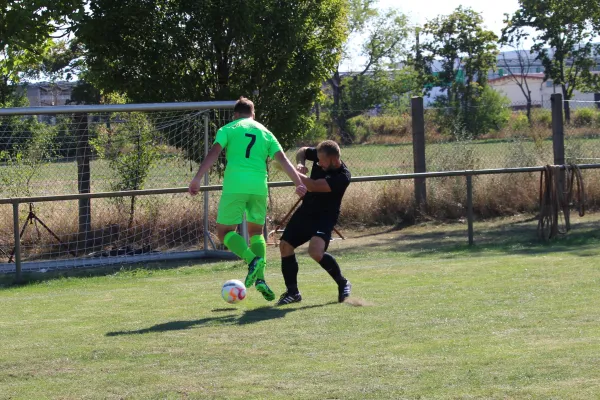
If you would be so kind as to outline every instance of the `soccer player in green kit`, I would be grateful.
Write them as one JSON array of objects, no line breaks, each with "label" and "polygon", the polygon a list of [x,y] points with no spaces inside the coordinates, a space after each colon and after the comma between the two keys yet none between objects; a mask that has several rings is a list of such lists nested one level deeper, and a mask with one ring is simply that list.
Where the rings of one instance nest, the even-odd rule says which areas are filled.
[{"label": "soccer player in green kit", "polygon": [[[202,178],[218,158],[222,150],[226,150],[227,164],[224,177],[223,188],[217,216],[217,231],[219,239],[235,254],[248,263],[248,273],[244,283],[248,288],[254,284],[256,288],[267,301],[275,300],[275,295],[265,281],[264,272],[266,265],[266,243],[262,233],[266,217],[268,189],[267,182],[267,161],[269,157],[278,161],[296,186],[296,194],[302,198],[307,192],[296,170],[286,156],[274,135],[266,128],[254,119],[254,104],[242,96],[234,106],[234,121],[219,129],[213,146],[201,164],[197,173],[189,185],[189,194],[196,195],[199,191]],[[250,238],[250,248],[244,238],[236,232],[237,226],[242,223],[244,211],[246,213]]]}]

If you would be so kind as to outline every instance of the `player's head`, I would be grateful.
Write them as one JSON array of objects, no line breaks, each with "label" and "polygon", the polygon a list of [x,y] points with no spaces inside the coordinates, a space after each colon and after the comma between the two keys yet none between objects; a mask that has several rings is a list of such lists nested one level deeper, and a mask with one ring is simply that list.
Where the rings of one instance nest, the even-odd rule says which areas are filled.
[{"label": "player's head", "polygon": [[242,96],[236,103],[233,110],[234,114],[234,119],[245,118],[254,118],[254,103],[250,100]]},{"label": "player's head", "polygon": [[317,154],[320,166],[325,170],[329,170],[336,169],[340,167],[341,163],[340,159],[341,153],[339,146],[335,141],[327,140],[320,143],[317,147]]}]

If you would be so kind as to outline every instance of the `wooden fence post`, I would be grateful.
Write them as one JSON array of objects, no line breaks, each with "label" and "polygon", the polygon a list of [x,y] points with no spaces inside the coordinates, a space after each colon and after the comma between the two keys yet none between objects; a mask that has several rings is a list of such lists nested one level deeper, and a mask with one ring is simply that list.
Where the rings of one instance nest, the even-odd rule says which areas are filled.
[{"label": "wooden fence post", "polygon": [[[425,134],[423,97],[413,97],[411,102],[412,116],[413,153],[414,173],[422,173],[427,171],[426,165],[425,148]],[[414,190],[417,212],[422,212],[425,210],[427,201],[426,196],[426,180],[423,178],[414,178]]]},{"label": "wooden fence post", "polygon": [[565,161],[564,134],[563,107],[563,99],[561,93],[551,94],[552,114],[552,125],[554,164],[557,165],[564,165]]}]

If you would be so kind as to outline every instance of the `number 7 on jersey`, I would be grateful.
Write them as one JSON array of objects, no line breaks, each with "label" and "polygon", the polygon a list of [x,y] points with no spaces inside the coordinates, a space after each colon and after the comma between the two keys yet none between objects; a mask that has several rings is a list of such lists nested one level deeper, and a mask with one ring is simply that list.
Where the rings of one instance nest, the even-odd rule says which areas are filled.
[{"label": "number 7 on jersey", "polygon": [[246,150],[246,158],[250,158],[250,152],[252,148],[256,142],[256,135],[254,134],[246,133],[245,136],[251,138],[250,142]]}]

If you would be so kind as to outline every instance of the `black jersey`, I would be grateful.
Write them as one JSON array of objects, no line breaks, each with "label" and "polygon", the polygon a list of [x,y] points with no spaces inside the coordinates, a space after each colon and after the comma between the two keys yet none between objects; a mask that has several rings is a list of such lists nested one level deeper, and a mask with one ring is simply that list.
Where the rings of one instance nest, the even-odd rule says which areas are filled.
[{"label": "black jersey", "polygon": [[305,158],[309,161],[313,161],[310,178],[314,180],[325,179],[332,192],[308,192],[305,196],[302,205],[306,212],[312,215],[317,215],[327,219],[331,218],[333,221],[337,221],[340,211],[343,196],[350,182],[351,174],[344,163],[338,169],[326,171],[318,165],[317,148],[307,148],[305,152]]}]

